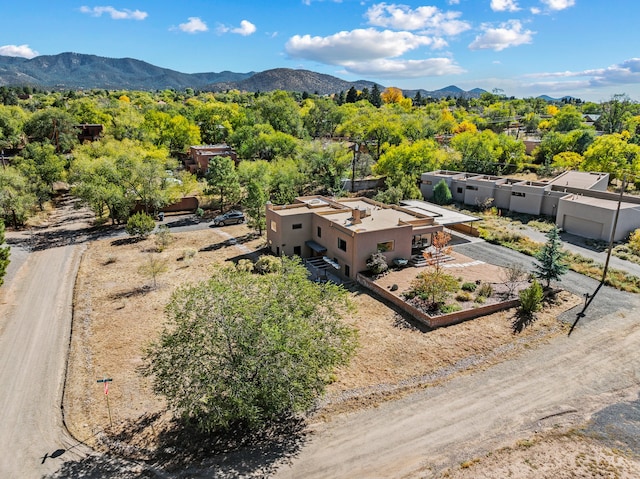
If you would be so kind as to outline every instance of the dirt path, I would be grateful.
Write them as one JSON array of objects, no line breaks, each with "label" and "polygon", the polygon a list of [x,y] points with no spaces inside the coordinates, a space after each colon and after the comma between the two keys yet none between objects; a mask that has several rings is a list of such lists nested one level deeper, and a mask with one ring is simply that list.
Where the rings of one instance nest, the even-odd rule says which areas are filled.
[{"label": "dirt path", "polygon": [[[72,213],[68,206],[53,218],[54,225],[44,230],[58,238],[67,237],[70,241],[57,242],[49,247],[43,242],[39,249],[21,257],[20,265],[0,293],[0,405],[2,416],[0,431],[0,477],[13,478],[41,477],[59,469],[62,461],[80,458],[89,451],[68,435],[64,427],[60,407],[63,389],[71,322],[71,309],[73,285],[80,258],[81,246],[75,246],[73,229],[83,225],[81,220],[63,225],[57,221]],[[9,233],[6,237],[19,241],[21,235]]]},{"label": "dirt path", "polygon": [[635,311],[620,311],[584,326],[569,338],[563,337],[515,359],[498,365],[479,373],[453,380],[441,386],[428,389],[400,400],[383,404],[377,408],[343,416],[327,424],[317,424],[312,427],[311,440],[289,464],[282,466],[275,477],[284,478],[366,477],[371,478],[432,477],[439,471],[505,446],[536,431],[581,424],[604,405],[637,398],[640,381],[640,325]]}]

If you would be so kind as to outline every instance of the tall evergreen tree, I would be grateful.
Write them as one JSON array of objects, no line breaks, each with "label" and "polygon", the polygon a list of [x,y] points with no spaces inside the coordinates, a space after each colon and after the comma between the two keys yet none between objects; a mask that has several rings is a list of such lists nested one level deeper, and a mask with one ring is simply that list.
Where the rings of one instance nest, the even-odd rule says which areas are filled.
[{"label": "tall evergreen tree", "polygon": [[377,84],[374,84],[371,91],[370,96],[370,100],[369,98],[370,103],[376,107],[380,107],[382,105],[382,101],[380,93],[380,91]]},{"label": "tall evergreen tree", "polygon": [[355,103],[358,99],[358,94],[356,89],[353,86],[348,90],[345,101],[347,103]]},{"label": "tall evergreen tree", "polygon": [[546,281],[545,287],[549,288],[551,280],[559,281],[561,276],[567,272],[568,266],[565,261],[567,254],[562,248],[562,242],[559,235],[559,230],[556,226],[546,234],[548,240],[539,252],[535,256],[538,262],[534,264],[535,269],[534,273],[537,278]]}]

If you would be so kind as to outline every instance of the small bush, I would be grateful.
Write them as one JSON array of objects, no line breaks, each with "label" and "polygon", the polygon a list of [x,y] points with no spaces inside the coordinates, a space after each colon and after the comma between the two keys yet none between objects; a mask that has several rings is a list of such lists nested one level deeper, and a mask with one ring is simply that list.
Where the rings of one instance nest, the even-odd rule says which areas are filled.
[{"label": "small bush", "polygon": [[197,253],[197,250],[193,248],[189,248],[184,250],[182,256],[182,260],[188,265],[190,265],[193,261]]},{"label": "small bush", "polygon": [[476,291],[477,296],[480,297],[488,298],[492,296],[493,292],[493,288],[491,284],[487,283],[482,283],[478,289]]},{"label": "small bush", "polygon": [[386,258],[380,251],[371,255],[366,264],[367,269],[374,275],[380,275],[388,270],[388,266]]},{"label": "small bush", "polygon": [[161,252],[165,250],[169,246],[173,240],[173,237],[169,228],[165,225],[160,225],[157,230],[155,234],[155,242],[157,249]]},{"label": "small bush", "polygon": [[519,293],[520,303],[520,309],[523,314],[531,314],[541,309],[543,297],[543,290],[541,285],[535,279],[530,286]]},{"label": "small bush", "polygon": [[458,301],[465,302],[474,300],[473,299],[473,295],[468,291],[459,291],[455,298]]},{"label": "small bush", "polygon": [[265,274],[277,272],[282,269],[282,260],[274,256],[268,255],[262,255],[254,265],[254,271],[255,271],[261,274]]},{"label": "small bush", "polygon": [[240,259],[236,265],[236,268],[238,271],[251,272],[254,270],[254,265],[252,261],[248,259]]},{"label": "small bush", "polygon": [[474,301],[474,303],[479,304],[484,304],[486,302],[486,298],[483,296],[477,296]]},{"label": "small bush", "polygon": [[198,207],[195,214],[196,214],[197,217],[202,218],[204,215],[204,210],[202,208]]},{"label": "small bush", "polygon": [[475,292],[477,286],[475,283],[471,282],[466,282],[462,284],[461,289],[464,291],[471,292]]},{"label": "small bush", "polygon": [[132,236],[137,236],[142,238],[146,238],[155,228],[155,222],[153,218],[147,214],[143,212],[139,212],[129,217],[125,228],[127,233]]},{"label": "small bush", "polygon": [[458,304],[454,303],[450,304],[446,304],[440,307],[440,312],[443,314],[447,314],[452,313],[458,311],[459,311],[463,308]]}]

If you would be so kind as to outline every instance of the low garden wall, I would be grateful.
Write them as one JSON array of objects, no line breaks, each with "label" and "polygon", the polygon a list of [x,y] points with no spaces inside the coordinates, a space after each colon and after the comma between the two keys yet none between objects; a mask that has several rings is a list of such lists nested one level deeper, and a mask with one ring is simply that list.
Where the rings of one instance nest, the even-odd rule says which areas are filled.
[{"label": "low garden wall", "polygon": [[458,311],[452,313],[435,316],[429,315],[409,304],[399,297],[381,287],[359,272],[356,276],[356,280],[359,284],[373,292],[373,293],[397,306],[409,314],[416,320],[432,329],[452,325],[502,310],[511,308],[519,305],[519,300],[515,299],[469,309]]}]

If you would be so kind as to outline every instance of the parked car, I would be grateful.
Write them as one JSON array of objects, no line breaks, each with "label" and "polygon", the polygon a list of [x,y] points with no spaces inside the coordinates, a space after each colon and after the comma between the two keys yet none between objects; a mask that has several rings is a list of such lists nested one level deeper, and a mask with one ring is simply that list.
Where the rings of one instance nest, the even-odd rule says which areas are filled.
[{"label": "parked car", "polygon": [[240,224],[244,222],[245,218],[244,214],[240,211],[230,211],[214,218],[214,226],[224,226],[232,224]]}]

